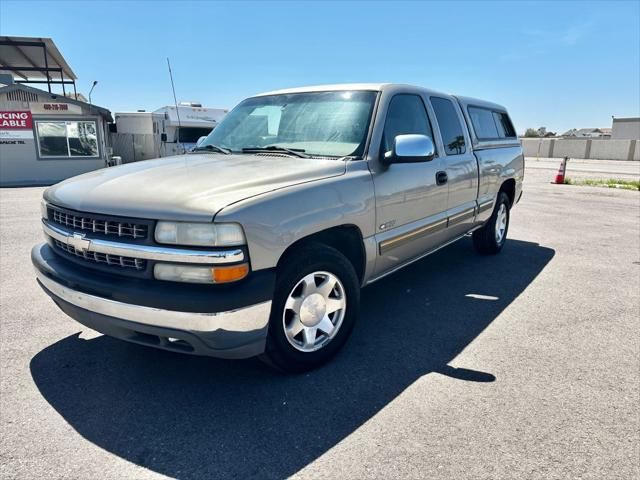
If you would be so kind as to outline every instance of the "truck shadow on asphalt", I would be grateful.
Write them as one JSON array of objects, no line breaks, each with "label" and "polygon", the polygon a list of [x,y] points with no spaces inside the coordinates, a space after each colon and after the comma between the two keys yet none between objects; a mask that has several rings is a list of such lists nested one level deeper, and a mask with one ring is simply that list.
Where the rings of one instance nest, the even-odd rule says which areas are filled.
[{"label": "truck shadow on asphalt", "polygon": [[44,399],[88,441],[131,462],[167,476],[185,479],[206,478],[283,478],[296,473],[360,427],[420,377],[434,372],[465,381],[494,382],[493,374],[448,366],[536,277],[554,257],[554,250],[532,243],[510,239],[501,254],[492,258],[475,255],[468,238],[362,290],[362,316],[343,352],[331,364],[309,374],[286,376],[273,371],[256,360],[226,361],[171,353],[134,345],[102,336],[85,341],[74,334],[40,351],[31,361],[31,374]]}]

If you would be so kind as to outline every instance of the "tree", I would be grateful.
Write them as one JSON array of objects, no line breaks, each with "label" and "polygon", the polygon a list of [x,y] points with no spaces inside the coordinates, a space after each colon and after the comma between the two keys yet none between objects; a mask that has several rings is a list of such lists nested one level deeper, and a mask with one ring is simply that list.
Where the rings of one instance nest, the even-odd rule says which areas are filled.
[{"label": "tree", "polygon": [[456,154],[460,154],[463,152],[463,148],[465,144],[464,138],[461,134],[461,136],[456,136],[454,140],[450,143],[447,146],[450,151],[455,149]]},{"label": "tree", "polygon": [[533,128],[527,128],[524,135],[526,137],[538,137],[539,135],[538,130],[537,130]]}]

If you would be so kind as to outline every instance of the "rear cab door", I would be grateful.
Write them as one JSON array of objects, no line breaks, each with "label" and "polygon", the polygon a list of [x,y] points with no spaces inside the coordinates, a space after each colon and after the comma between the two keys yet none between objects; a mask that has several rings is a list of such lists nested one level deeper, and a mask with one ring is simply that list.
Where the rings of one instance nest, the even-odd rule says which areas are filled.
[{"label": "rear cab door", "polygon": [[476,203],[478,192],[478,163],[471,147],[471,139],[465,123],[462,111],[455,98],[439,94],[434,94],[429,97],[442,143],[441,160],[441,166],[446,174],[448,191],[447,210],[447,238],[451,239],[460,236],[473,227],[476,212]]}]

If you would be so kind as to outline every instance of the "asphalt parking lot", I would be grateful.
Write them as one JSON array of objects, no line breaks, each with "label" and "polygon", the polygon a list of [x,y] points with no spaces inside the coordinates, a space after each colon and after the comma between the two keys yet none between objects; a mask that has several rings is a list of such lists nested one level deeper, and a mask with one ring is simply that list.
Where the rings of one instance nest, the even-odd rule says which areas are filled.
[{"label": "asphalt parking lot", "polygon": [[157,351],[96,335],[62,314],[35,284],[29,258],[30,247],[42,239],[39,227],[39,188],[0,189],[0,313],[0,478],[146,479],[171,477],[187,479],[266,478],[427,478],[628,479],[640,477],[640,196],[637,192],[550,184],[554,171],[528,167],[523,200],[513,210],[508,244],[498,257],[477,256],[467,238],[363,290],[361,318],[345,350],[326,368],[301,376],[283,376],[253,360],[232,362]]}]

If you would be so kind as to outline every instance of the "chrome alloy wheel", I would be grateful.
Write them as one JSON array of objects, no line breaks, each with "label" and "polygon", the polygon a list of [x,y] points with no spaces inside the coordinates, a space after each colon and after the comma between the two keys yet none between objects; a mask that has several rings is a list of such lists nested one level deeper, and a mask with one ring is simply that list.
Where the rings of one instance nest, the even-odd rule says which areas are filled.
[{"label": "chrome alloy wheel", "polygon": [[508,214],[506,205],[503,203],[501,203],[498,210],[496,217],[495,228],[495,238],[497,245],[501,244],[503,240],[506,233],[507,226],[507,222]]},{"label": "chrome alloy wheel", "polygon": [[325,271],[317,271],[309,274],[302,278],[292,290],[287,298],[283,314],[283,324],[287,339],[292,346],[301,352],[310,352],[319,350],[327,344],[334,338],[341,326],[346,312],[346,294],[343,285],[335,275]]}]

